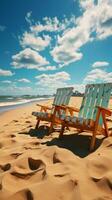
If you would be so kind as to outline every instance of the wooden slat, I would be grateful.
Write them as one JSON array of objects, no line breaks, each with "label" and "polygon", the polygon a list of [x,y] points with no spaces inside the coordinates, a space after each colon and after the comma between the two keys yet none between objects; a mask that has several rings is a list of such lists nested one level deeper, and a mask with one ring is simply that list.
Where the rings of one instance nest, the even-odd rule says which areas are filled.
[{"label": "wooden slat", "polygon": [[88,104],[88,108],[86,116],[87,119],[93,119],[93,114],[96,104],[96,99],[98,92],[98,85],[94,86],[93,85],[93,89],[91,97],[91,101],[89,105]]},{"label": "wooden slat", "polygon": [[[98,108],[95,106],[100,106],[102,101],[102,97],[104,90],[104,84],[99,84],[98,87],[97,96],[96,97],[96,101],[93,113],[92,118],[94,121],[96,119],[97,109]],[[101,120],[101,125],[102,123],[102,116],[100,122]]]},{"label": "wooden slat", "polygon": [[57,89],[57,90],[53,104],[56,105],[63,105],[61,104],[66,105],[70,102],[69,101],[71,96],[73,92],[73,88],[71,87],[67,87],[69,88],[61,88]]},{"label": "wooden slat", "polygon": [[[95,120],[96,118],[97,111],[97,107],[95,106],[98,106],[107,107],[108,105],[111,94],[112,88],[112,83],[104,83],[100,84],[95,84],[87,85],[86,87],[85,94],[83,98],[81,108],[80,107],[79,115],[77,116],[84,118],[84,119],[88,119]],[[100,116],[99,124],[102,125],[102,116]]]},{"label": "wooden slat", "polygon": [[84,109],[84,107],[86,103],[87,96],[89,92],[89,89],[88,84],[86,87],[84,96],[82,102],[79,113],[79,115],[77,116],[82,117],[83,117]]}]

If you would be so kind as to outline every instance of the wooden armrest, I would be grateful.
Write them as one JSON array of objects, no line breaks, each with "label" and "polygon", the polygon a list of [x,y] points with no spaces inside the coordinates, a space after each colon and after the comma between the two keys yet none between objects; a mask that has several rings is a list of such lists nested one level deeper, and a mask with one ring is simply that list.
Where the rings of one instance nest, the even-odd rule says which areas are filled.
[{"label": "wooden armrest", "polygon": [[106,114],[110,116],[112,115],[112,113],[109,109],[99,106],[96,107],[101,111],[102,111]]},{"label": "wooden armrest", "polygon": [[60,109],[65,110],[67,109],[65,106],[61,105],[54,105],[55,109],[59,109],[58,110]]},{"label": "wooden armrest", "polygon": [[80,110],[80,109],[70,106],[62,105],[64,106],[69,110],[76,112],[79,112]]},{"label": "wooden armrest", "polygon": [[35,104],[38,106],[42,108],[48,109],[51,110],[53,109],[50,107],[38,104]]},{"label": "wooden armrest", "polygon": [[56,105],[54,106],[60,109],[67,110],[68,110],[76,112],[79,112],[79,109],[71,106],[63,105]]}]

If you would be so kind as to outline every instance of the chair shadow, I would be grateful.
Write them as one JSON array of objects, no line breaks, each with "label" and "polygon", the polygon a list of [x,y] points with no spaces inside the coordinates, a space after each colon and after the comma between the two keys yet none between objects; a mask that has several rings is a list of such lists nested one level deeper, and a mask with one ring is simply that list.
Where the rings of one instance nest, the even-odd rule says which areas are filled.
[{"label": "chair shadow", "polygon": [[[74,133],[76,134],[65,135],[64,134],[62,139],[56,138],[54,138],[50,141],[43,142],[40,144],[46,144],[47,146],[51,146],[55,145],[61,148],[64,148],[69,150],[74,154],[82,158],[83,158],[90,154],[90,150],[89,149],[91,140],[91,136],[78,134]],[[41,139],[48,135],[49,129],[49,127],[44,125],[45,126],[41,126],[37,129],[30,129],[29,132],[24,133],[24,132],[19,134],[26,134],[31,136],[32,137],[36,137]],[[104,138],[100,139],[96,138],[96,140],[95,151],[100,146]]]},{"label": "chair shadow", "polygon": [[37,137],[41,139],[45,137],[43,136],[47,136],[49,131],[49,127],[44,125],[45,126],[41,126],[37,129],[33,129],[31,128],[28,132],[26,131],[22,131],[17,134],[21,134],[30,135],[32,137]]},{"label": "chair shadow", "polygon": [[49,127],[47,126],[41,126],[37,129],[30,129],[28,133],[29,135],[33,137],[37,137],[41,139],[48,135],[49,129]]},{"label": "chair shadow", "polygon": [[[86,157],[89,153],[90,155],[90,151],[89,149],[91,140],[91,136],[84,135],[72,134],[70,135],[65,135],[64,134],[63,139],[55,138],[50,141],[48,141],[41,144],[46,144],[47,146],[51,146],[56,145],[61,148],[64,148],[69,150],[76,155],[82,158]],[[100,146],[104,138],[102,139],[100,139],[96,138],[96,141],[95,150]]]}]

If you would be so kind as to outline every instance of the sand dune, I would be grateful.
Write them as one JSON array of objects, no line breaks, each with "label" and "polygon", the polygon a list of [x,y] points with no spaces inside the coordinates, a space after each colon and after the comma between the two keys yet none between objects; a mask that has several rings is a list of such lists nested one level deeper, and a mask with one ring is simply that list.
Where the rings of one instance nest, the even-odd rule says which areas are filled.
[{"label": "sand dune", "polygon": [[[81,133],[77,135],[75,130],[67,131],[66,132],[62,141],[58,139],[59,132],[55,132],[48,136],[47,133],[47,128],[43,130],[42,126],[36,131],[34,130],[36,119],[31,114],[31,112],[37,110],[37,108],[34,103],[33,105],[7,112],[0,116],[1,125],[0,133],[1,137],[0,142],[0,200],[112,200],[112,136],[105,139],[101,136],[97,136],[97,141],[96,150],[90,154],[88,149],[91,137],[90,133]],[[72,98],[70,104],[71,105],[80,107],[81,98]],[[51,105],[52,101],[41,102],[44,104]],[[112,109],[112,100],[108,106]],[[112,128],[112,122],[110,122],[108,127]],[[40,125],[48,125],[48,123],[41,122],[43,123]]]}]

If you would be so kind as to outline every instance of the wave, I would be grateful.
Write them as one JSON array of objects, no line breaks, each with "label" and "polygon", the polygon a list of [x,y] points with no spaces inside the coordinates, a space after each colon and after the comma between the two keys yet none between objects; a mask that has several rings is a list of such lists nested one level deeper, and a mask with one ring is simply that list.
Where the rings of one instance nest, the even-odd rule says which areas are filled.
[{"label": "wave", "polygon": [[9,101],[1,102],[0,103],[0,107],[4,107],[9,106],[18,105],[28,103],[38,101],[49,99],[51,98],[41,98],[27,99],[23,99],[21,98],[17,101],[13,101],[7,102]]}]

